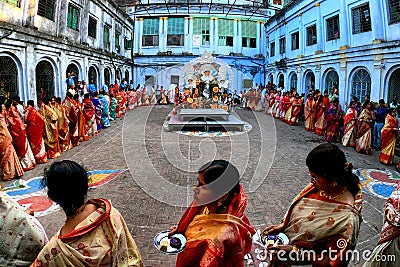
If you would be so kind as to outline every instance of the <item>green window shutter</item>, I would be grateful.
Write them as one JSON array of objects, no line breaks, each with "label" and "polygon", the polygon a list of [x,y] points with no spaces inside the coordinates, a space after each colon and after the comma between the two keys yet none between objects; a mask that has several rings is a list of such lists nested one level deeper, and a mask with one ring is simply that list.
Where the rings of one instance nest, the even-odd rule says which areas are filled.
[{"label": "green window shutter", "polygon": [[72,28],[72,17],[71,6],[68,7],[67,22],[67,27]]},{"label": "green window shutter", "polygon": [[1,0],[1,2],[3,2],[7,3],[16,7],[20,7],[20,1],[18,0]]},{"label": "green window shutter", "polygon": [[153,19],[144,19],[143,22],[143,35],[158,35],[159,33],[159,19],[157,18]]},{"label": "green window shutter", "polygon": [[233,20],[223,19],[219,19],[218,22],[218,34],[221,36],[232,36],[233,38],[233,30],[234,22]]},{"label": "green window shutter", "polygon": [[168,21],[168,34],[184,34],[184,18],[169,18]]},{"label": "green window shutter", "polygon": [[109,29],[108,27],[104,27],[104,31],[103,38],[104,43],[109,43]]},{"label": "green window shutter", "polygon": [[242,36],[245,37],[256,38],[257,36],[257,23],[253,21],[242,21]]},{"label": "green window shutter", "polygon": [[193,23],[193,34],[197,35],[204,34],[209,34],[210,26],[210,22],[209,18],[194,18]]},{"label": "green window shutter", "polygon": [[75,8],[73,8],[73,13],[72,28],[74,29],[78,29],[79,15],[79,9]]}]

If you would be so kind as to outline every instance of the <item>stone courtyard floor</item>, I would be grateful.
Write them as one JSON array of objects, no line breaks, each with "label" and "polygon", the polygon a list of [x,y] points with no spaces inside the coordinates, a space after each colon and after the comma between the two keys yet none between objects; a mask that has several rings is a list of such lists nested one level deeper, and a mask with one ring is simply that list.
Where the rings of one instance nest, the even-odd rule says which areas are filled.
[{"label": "stone courtyard floor", "polygon": [[[220,158],[230,160],[240,171],[243,185],[248,197],[247,215],[254,226],[262,229],[268,225],[280,222],[292,199],[310,180],[305,162],[305,158],[312,148],[323,142],[323,138],[307,131],[301,126],[290,126],[261,112],[254,113],[249,110],[235,109],[234,113],[253,127],[250,131],[237,135],[200,137],[164,131],[162,125],[172,108],[172,106],[142,107],[128,112],[124,119],[119,119],[109,128],[102,131],[98,136],[63,154],[58,160],[68,159],[77,161],[90,171],[99,170],[97,177],[100,182],[89,191],[89,197],[104,197],[110,199],[115,207],[121,212],[140,250],[146,266],[174,266],[175,256],[159,254],[154,248],[153,239],[157,233],[177,223],[191,199],[193,186],[197,177],[197,169],[203,164],[213,159]],[[363,198],[363,221],[357,245],[358,251],[371,250],[376,245],[382,224],[382,211],[388,191],[396,182],[398,176],[394,168],[381,165],[378,160],[379,152],[374,151],[372,156],[357,154],[353,148],[343,148],[349,161],[366,177],[363,183],[365,191]],[[44,211],[45,215],[38,217],[50,237],[64,224],[65,217],[62,211],[58,210],[52,212]],[[35,169],[24,174],[23,180],[28,180],[43,175],[43,171],[53,160],[46,164],[40,165]],[[360,266],[363,260],[351,262],[353,266]],[[8,184],[2,182],[3,187]]]}]

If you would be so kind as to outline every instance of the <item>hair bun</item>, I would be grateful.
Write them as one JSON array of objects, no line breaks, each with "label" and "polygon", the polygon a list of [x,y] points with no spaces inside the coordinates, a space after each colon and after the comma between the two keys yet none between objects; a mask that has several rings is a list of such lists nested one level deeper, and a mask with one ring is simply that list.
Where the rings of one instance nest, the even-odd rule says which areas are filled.
[{"label": "hair bun", "polygon": [[346,162],[345,165],[345,170],[351,172],[353,168],[353,167],[352,163],[348,162]]}]

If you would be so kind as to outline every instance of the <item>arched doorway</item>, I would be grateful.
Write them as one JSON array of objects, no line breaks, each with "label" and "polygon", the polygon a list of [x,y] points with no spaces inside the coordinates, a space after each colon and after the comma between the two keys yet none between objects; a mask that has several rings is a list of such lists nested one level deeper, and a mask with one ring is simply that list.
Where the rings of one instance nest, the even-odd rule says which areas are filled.
[{"label": "arched doorway", "polygon": [[122,76],[121,68],[120,70],[119,67],[116,71],[116,81],[117,79],[120,83],[121,82]]},{"label": "arched doorway", "polygon": [[278,87],[282,89],[284,89],[284,76],[281,72],[278,76]]},{"label": "arched doorway", "polygon": [[78,80],[79,82],[79,70],[77,66],[74,64],[72,63],[68,65],[66,72],[66,78],[68,77],[68,73],[69,73],[74,76],[74,83],[76,87]]},{"label": "arched doorway", "polygon": [[37,64],[36,69],[36,84],[37,102],[38,106],[40,106],[41,100],[44,98],[49,98],[53,96],[54,96],[54,71],[52,65],[47,61],[42,61]]},{"label": "arched doorway", "polygon": [[268,80],[272,85],[273,83],[273,76],[271,73],[268,78]]},{"label": "arched doorway", "polygon": [[311,71],[310,71],[308,72],[307,73],[305,77],[305,85],[306,93],[308,93],[312,86],[315,90],[315,76],[313,72]]},{"label": "arched doorway", "polygon": [[95,67],[94,66],[90,66],[92,67],[89,67],[88,78],[89,76],[89,85],[91,82],[92,79],[95,85],[97,85],[98,84],[97,71]]},{"label": "arched doorway", "polygon": [[11,57],[5,56],[1,56],[0,59],[0,97],[0,101],[3,102],[9,93],[10,97],[19,95],[18,94],[18,73],[17,66],[13,59]]},{"label": "arched doorway", "polygon": [[398,68],[392,73],[389,80],[388,97],[387,102],[390,103],[393,101],[394,96],[397,96],[398,100],[400,96],[400,68]]},{"label": "arched doorway", "polygon": [[105,84],[110,85],[111,83],[111,74],[109,68],[105,68],[104,71],[104,78]]},{"label": "arched doorway", "polygon": [[364,69],[359,69],[354,73],[352,81],[352,96],[356,96],[361,102],[363,102],[366,95],[370,95],[371,89],[371,79],[369,73]]},{"label": "arched doorway", "polygon": [[335,70],[331,70],[327,73],[325,81],[325,86],[324,90],[327,90],[329,94],[331,90],[336,86],[339,91],[339,77],[336,71]]},{"label": "arched doorway", "polygon": [[127,82],[128,84],[130,82],[129,77],[129,72],[127,69],[125,72],[125,79]]},{"label": "arched doorway", "polygon": [[294,72],[292,72],[290,78],[290,89],[294,88],[297,92],[297,74]]}]

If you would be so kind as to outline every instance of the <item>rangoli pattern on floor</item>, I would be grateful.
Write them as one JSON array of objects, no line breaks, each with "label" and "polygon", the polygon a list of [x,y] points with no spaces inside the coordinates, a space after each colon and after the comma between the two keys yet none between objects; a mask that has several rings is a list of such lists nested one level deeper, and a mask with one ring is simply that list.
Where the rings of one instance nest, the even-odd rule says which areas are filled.
[{"label": "rangoli pattern on floor", "polygon": [[360,177],[360,181],[363,187],[363,192],[373,195],[380,198],[386,199],[389,197],[400,181],[400,174],[393,170],[388,170],[366,169],[361,168],[353,170],[356,175]]}]

